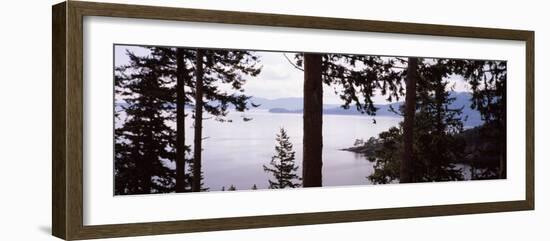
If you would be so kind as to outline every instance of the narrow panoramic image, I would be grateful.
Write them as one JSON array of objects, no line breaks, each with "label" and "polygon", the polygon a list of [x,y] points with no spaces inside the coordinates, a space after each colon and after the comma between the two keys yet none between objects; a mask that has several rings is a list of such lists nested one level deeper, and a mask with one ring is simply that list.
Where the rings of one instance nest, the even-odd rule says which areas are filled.
[{"label": "narrow panoramic image", "polygon": [[506,178],[506,95],[507,61],[322,53],[275,52],[244,50],[124,45],[114,45],[114,195],[120,195],[272,189],[484,180]]}]

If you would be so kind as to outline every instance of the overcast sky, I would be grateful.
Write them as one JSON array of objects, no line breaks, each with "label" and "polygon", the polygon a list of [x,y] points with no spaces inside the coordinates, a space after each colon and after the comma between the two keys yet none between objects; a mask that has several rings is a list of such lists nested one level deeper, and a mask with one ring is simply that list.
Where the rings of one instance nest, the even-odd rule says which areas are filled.
[{"label": "overcast sky", "polygon": [[[263,67],[261,73],[255,77],[249,77],[244,87],[246,95],[271,99],[291,97],[303,97],[303,72],[293,67],[286,59],[282,53],[276,52],[259,52],[254,52],[259,56]],[[117,45],[115,48],[115,65],[120,66],[128,63],[129,59],[126,55],[126,50],[129,50],[138,55],[147,55],[149,50],[139,47]],[[333,88],[328,86],[324,85],[323,99],[325,104],[342,104],[342,102],[334,92]],[[450,78],[455,84],[455,91],[467,91],[467,84],[459,77],[454,76]],[[379,95],[374,97],[375,103],[382,104],[387,103],[383,96]],[[292,53],[285,54],[291,59],[294,57]]]}]

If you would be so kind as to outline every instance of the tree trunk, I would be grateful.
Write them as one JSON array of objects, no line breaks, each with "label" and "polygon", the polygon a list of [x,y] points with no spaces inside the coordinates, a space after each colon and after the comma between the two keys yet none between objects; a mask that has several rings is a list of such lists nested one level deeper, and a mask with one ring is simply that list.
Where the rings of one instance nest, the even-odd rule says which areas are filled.
[{"label": "tree trunk", "polygon": [[153,143],[153,133],[152,128],[149,126],[147,126],[148,132],[143,134],[141,137],[142,141],[141,146],[141,150],[144,154],[138,161],[136,168],[140,174],[139,173],[140,179],[140,185],[141,189],[135,194],[150,194],[152,190],[152,171],[153,163],[156,157],[152,152],[151,144]]},{"label": "tree trunk", "polygon": [[177,107],[176,116],[176,192],[178,193],[185,192],[186,183],[185,178],[185,115],[184,111],[185,105],[185,89],[184,91],[186,69],[184,59],[184,50],[181,48],[177,48],[176,51],[177,72],[176,95],[176,109]]},{"label": "tree trunk", "polygon": [[200,192],[201,186],[201,178],[202,136],[202,123],[203,101],[203,50],[197,50],[196,63],[196,85],[195,94],[196,92],[195,101],[195,116],[194,139],[194,153],[193,168],[192,191],[195,192]]},{"label": "tree trunk", "polygon": [[318,54],[304,54],[304,90],[303,123],[303,162],[302,166],[303,170],[303,187],[322,187],[322,120],[323,95],[322,86],[322,72],[321,68],[322,62],[322,56]]},{"label": "tree trunk", "polygon": [[414,181],[413,178],[413,140],[414,118],[416,110],[416,84],[418,76],[418,58],[408,58],[407,74],[406,79],[405,113],[403,127],[403,152],[400,167],[400,183],[409,183]]}]

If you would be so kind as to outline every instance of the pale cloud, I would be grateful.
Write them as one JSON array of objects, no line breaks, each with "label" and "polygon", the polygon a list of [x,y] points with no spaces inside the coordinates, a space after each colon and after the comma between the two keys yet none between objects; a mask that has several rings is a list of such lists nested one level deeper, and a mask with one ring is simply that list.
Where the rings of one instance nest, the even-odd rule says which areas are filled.
[{"label": "pale cloud", "polygon": [[[245,92],[250,95],[265,98],[271,99],[289,97],[303,97],[303,72],[293,67],[284,57],[283,53],[273,52],[254,52],[260,57],[262,66],[263,66],[261,73],[257,76],[248,78],[248,80],[244,86]],[[287,53],[287,56],[293,56],[293,53]]]}]

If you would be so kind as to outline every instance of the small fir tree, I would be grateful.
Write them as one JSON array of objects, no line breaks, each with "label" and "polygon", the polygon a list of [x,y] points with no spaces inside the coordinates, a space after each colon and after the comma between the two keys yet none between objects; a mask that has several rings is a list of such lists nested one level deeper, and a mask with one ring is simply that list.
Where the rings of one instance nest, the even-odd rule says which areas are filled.
[{"label": "small fir tree", "polygon": [[283,127],[281,128],[279,133],[276,138],[277,144],[275,147],[276,154],[272,158],[268,166],[264,165],[263,166],[264,171],[273,175],[274,180],[269,180],[269,189],[297,188],[301,186],[301,178],[297,174],[298,165],[295,164],[295,152],[292,143],[290,142],[290,138],[287,134]]}]

